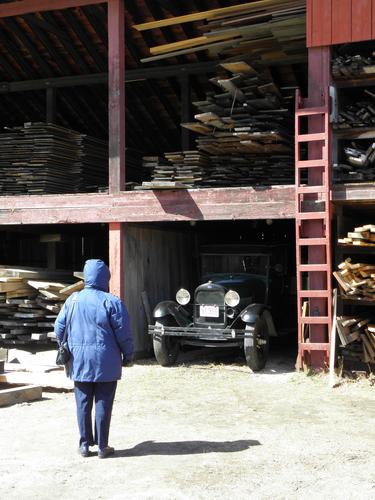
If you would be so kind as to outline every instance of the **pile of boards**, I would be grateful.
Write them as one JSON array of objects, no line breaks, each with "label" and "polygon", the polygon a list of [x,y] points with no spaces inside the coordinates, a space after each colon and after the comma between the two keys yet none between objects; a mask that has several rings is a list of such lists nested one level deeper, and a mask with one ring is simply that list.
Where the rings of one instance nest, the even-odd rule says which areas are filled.
[{"label": "pile of boards", "polygon": [[51,341],[54,323],[59,312],[66,299],[74,292],[83,288],[83,282],[79,281],[72,284],[49,280],[53,272],[31,268],[12,268],[0,267],[0,344],[7,345],[14,345],[35,342],[47,343]]},{"label": "pile of boards", "polygon": [[227,73],[210,79],[211,83],[219,90],[207,93],[205,100],[193,102],[199,113],[195,115],[196,122],[181,123],[182,126],[199,134],[196,140],[196,150],[171,153],[167,153],[162,157],[144,157],[144,166],[153,168],[152,183],[142,183],[143,188],[161,187],[161,181],[172,183],[171,187],[195,186],[204,187],[292,184],[294,180],[294,156],[293,117],[284,100],[268,69],[258,65],[251,65],[247,60],[220,64]]},{"label": "pile of boards", "polygon": [[139,31],[155,29],[195,22],[196,35],[178,42],[173,42],[149,48],[151,56],[140,60],[147,62],[208,50],[214,51],[224,56],[231,57],[248,52],[255,52],[260,59],[267,62],[271,61],[300,62],[305,55],[306,17],[306,0],[264,0],[248,2],[221,8],[215,8],[207,11],[199,12],[173,17],[169,16],[158,21],[152,21],[132,26]]},{"label": "pile of boards", "polygon": [[108,184],[108,146],[106,142],[56,125],[39,123],[26,123],[22,126],[8,129],[0,135],[0,195],[7,195],[90,192],[102,189]]},{"label": "pile of boards", "polygon": [[375,123],[375,94],[367,89],[363,91],[365,95],[360,99],[356,99],[345,106],[339,113],[333,124],[334,129],[348,129],[368,127],[373,127]]},{"label": "pile of boards", "polygon": [[358,317],[338,316],[336,322],[337,326],[337,330],[340,340],[344,357],[354,359],[359,359],[366,363],[375,363],[375,324],[371,323],[370,319],[366,319]]},{"label": "pile of boards", "polygon": [[344,152],[346,163],[333,164],[333,182],[348,182],[368,180],[373,181],[375,177],[375,143],[372,143],[365,149],[353,142],[350,146],[344,148]]},{"label": "pile of boards", "polygon": [[339,55],[334,58],[332,62],[332,74],[335,79],[341,79],[368,76],[375,74],[375,61],[372,56],[368,57],[362,55],[356,54],[354,55]]},{"label": "pile of boards", "polygon": [[338,266],[338,270],[333,273],[340,287],[341,297],[345,299],[358,300],[375,301],[375,265],[364,263],[352,263],[350,258],[348,258]]},{"label": "pile of boards", "polygon": [[348,232],[346,237],[338,239],[338,243],[343,245],[366,246],[375,246],[375,225],[371,224],[355,227],[353,231]]}]

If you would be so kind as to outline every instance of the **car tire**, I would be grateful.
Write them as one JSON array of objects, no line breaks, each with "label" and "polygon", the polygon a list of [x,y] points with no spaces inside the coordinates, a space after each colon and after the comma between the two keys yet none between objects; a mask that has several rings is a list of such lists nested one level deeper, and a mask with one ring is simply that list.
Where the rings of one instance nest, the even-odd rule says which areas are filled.
[{"label": "car tire", "polygon": [[[180,345],[177,337],[169,336],[162,336],[154,334],[153,337],[153,346],[155,357],[157,361],[160,365],[165,367],[173,365],[176,361],[180,350]],[[169,318],[162,318],[155,322],[155,325],[166,326],[176,326]]]},{"label": "car tire", "polygon": [[[253,335],[250,337],[245,337],[244,342],[244,352],[247,364],[250,369],[255,372],[262,370],[265,367],[269,351],[269,333],[265,319],[262,314],[257,320],[254,327]],[[245,334],[252,328],[249,324],[245,328]],[[262,345],[258,345],[257,339],[263,340],[264,344]]]}]

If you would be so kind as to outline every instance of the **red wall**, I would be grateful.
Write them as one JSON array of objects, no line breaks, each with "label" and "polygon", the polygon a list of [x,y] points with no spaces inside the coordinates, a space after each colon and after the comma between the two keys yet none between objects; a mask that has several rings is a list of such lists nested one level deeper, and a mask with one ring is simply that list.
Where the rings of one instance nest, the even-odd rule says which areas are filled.
[{"label": "red wall", "polygon": [[375,0],[307,0],[307,47],[313,47],[375,39]]}]

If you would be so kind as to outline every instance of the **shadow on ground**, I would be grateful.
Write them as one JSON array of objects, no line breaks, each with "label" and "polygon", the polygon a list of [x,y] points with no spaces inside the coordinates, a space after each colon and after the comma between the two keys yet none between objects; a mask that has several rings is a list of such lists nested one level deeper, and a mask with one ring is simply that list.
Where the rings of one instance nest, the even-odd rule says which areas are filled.
[{"label": "shadow on ground", "polygon": [[230,453],[243,451],[253,446],[258,446],[262,444],[256,440],[237,440],[235,441],[226,441],[222,442],[206,441],[192,441],[170,442],[163,442],[145,441],[129,449],[120,450],[116,450],[115,457],[129,457],[155,455],[184,455],[210,453]]}]

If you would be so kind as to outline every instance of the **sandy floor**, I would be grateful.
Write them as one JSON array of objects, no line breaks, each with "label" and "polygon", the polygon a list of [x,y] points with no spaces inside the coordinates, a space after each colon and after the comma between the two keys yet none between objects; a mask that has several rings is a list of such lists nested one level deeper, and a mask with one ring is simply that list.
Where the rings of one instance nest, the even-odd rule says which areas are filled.
[{"label": "sandy floor", "polygon": [[370,381],[348,382],[333,390],[329,390],[325,376],[308,377],[293,372],[291,364],[270,363],[264,374],[251,375],[241,361],[222,361],[199,363],[187,357],[185,363],[173,368],[162,368],[149,361],[124,370],[124,376],[118,388],[111,429],[111,444],[117,448],[116,457],[98,461],[97,455],[84,459],[76,455],[77,439],[73,393],[44,393],[44,400],[0,409],[0,451],[1,499],[222,499],[349,499],[362,500],[375,498],[375,388]]}]

